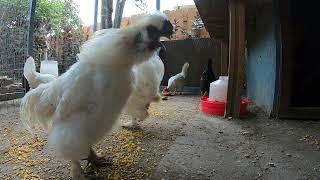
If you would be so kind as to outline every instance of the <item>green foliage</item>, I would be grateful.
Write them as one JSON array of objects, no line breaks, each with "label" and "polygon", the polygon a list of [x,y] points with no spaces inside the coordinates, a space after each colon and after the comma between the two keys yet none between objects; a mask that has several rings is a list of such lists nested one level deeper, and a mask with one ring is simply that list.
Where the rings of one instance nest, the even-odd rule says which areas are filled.
[{"label": "green foliage", "polygon": [[[64,63],[66,69],[68,64],[69,65],[75,62],[77,53],[82,42],[81,27],[81,21],[78,15],[77,5],[72,0],[37,0],[37,4],[35,18],[35,24],[33,53],[37,64],[44,59],[44,52],[48,44],[52,46],[48,53],[49,57],[59,61],[59,65]],[[0,47],[0,64],[6,64],[6,66],[0,66],[0,75],[2,74],[1,70],[6,69],[10,70],[9,72],[13,69],[20,69],[19,72],[23,69],[24,60],[27,52],[27,35],[29,7],[30,0],[0,0],[0,44],[5,44],[5,46]],[[49,41],[46,45],[46,37],[50,34]],[[22,78],[22,73],[18,76]]]},{"label": "green foliage", "polygon": [[[77,5],[72,0],[38,0],[37,3],[36,13],[35,17],[36,21],[36,29],[39,28],[44,29],[47,31],[53,31],[56,33],[58,33],[65,29],[76,29],[81,27],[81,21],[78,15]],[[25,25],[27,25],[28,14],[26,10],[30,9],[27,0],[0,0],[0,29],[4,26],[11,25],[15,25],[15,21],[19,20],[20,21],[24,21]]]},{"label": "green foliage", "polygon": [[53,31],[58,34],[62,30],[74,28],[80,28],[81,22],[78,13],[76,5],[74,4],[72,0],[38,0],[38,5],[36,9],[36,27],[43,28],[44,28],[48,31]]}]

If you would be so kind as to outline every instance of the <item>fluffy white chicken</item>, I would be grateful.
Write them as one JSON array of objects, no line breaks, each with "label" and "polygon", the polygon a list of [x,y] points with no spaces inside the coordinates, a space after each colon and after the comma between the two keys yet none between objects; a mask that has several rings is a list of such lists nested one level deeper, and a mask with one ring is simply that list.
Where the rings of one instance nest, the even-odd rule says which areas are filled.
[{"label": "fluffy white chicken", "polygon": [[173,92],[173,94],[175,93],[177,89],[182,90],[185,84],[186,79],[188,71],[189,65],[189,64],[187,61],[182,67],[182,68],[181,72],[169,78],[167,87],[165,88],[163,92],[164,94],[169,92]]},{"label": "fluffy white chicken", "polygon": [[41,84],[50,82],[56,79],[57,78],[53,75],[49,74],[41,74],[37,72],[36,71],[35,63],[33,58],[31,56],[29,57],[28,57],[25,63],[24,68],[24,75],[30,86],[33,89],[37,87]]},{"label": "fluffy white chicken", "polygon": [[154,101],[159,101],[161,97],[159,90],[160,85],[164,75],[164,65],[159,55],[160,51],[166,51],[164,46],[158,49],[149,60],[143,63],[133,67],[133,72],[135,79],[134,89],[125,107],[125,111],[131,116],[131,121],[127,122],[122,125],[123,127],[132,128],[137,126],[137,121],[143,121],[148,116],[148,112],[149,104]]},{"label": "fluffy white chicken", "polygon": [[164,36],[169,37],[172,33],[172,25],[165,15],[160,13],[156,13],[151,15],[148,15],[135,25],[122,29],[110,29],[99,32],[90,40],[83,45],[78,56],[79,60],[65,73],[60,76],[55,80],[45,84],[41,84],[36,88],[28,92],[22,100],[21,105],[21,119],[29,128],[37,128],[39,123],[48,133],[48,144],[54,151],[57,157],[67,160],[71,160],[71,174],[74,179],[85,179],[84,172],[80,165],[80,160],[94,154],[91,147],[108,133],[118,118],[132,91],[134,79],[132,71],[132,67],[149,59],[157,48],[160,47],[160,36]]}]

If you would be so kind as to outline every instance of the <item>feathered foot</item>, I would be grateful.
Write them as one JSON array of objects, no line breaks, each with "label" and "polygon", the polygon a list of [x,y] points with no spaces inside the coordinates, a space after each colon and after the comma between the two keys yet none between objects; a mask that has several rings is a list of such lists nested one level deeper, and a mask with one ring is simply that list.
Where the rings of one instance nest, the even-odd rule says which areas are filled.
[{"label": "feathered foot", "polygon": [[110,157],[99,157],[91,147],[90,152],[90,153],[87,159],[83,159],[86,160],[88,161],[86,168],[87,167],[91,166],[96,172],[100,167],[101,167],[109,165],[112,165],[112,158]]},{"label": "feathered foot", "polygon": [[79,161],[71,161],[71,176],[73,180],[102,180],[105,178],[97,176],[95,173],[85,173],[83,169],[82,169],[80,164]]}]

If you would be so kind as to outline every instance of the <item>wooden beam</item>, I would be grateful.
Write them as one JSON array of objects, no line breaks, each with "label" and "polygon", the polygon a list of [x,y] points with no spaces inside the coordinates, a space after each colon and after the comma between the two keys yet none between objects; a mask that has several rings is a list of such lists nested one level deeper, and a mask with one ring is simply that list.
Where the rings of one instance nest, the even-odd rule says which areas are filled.
[{"label": "wooden beam", "polygon": [[228,91],[227,98],[226,111],[225,116],[228,117],[239,118],[240,114],[240,109],[241,93],[243,88],[244,74],[245,46],[245,5],[243,0],[230,0],[229,3],[229,63],[229,69],[228,76],[229,74]]},{"label": "wooden beam", "polygon": [[279,81],[280,85],[279,100],[279,110],[278,108],[279,115],[284,114],[289,114],[290,104],[291,106],[290,100],[292,96],[293,78],[293,63],[294,41],[293,37],[294,37],[293,27],[290,21],[290,14],[291,0],[283,0],[278,2],[279,4],[280,22],[281,44],[281,60],[279,66],[280,72],[280,77]]},{"label": "wooden beam", "polygon": [[223,40],[219,42],[221,43],[221,45],[220,49],[221,47],[221,75],[223,76],[227,76],[228,74],[228,45],[227,41]]}]

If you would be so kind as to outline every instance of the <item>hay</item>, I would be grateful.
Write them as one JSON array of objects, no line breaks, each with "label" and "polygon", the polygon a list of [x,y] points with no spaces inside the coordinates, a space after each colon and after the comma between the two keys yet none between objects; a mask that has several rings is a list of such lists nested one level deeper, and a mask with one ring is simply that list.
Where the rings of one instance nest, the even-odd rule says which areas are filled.
[{"label": "hay", "polygon": [[142,155],[145,150],[140,147],[141,141],[146,135],[143,131],[137,131],[139,130],[132,131],[124,129],[113,135],[112,140],[112,147],[109,148],[110,153],[113,155],[113,165],[102,170],[99,174],[109,179],[116,179],[114,180],[123,179],[142,179],[149,175],[137,167],[137,165]]},{"label": "hay", "polygon": [[[19,177],[23,180],[32,180],[37,179],[37,180],[41,179],[39,175],[30,168],[42,163],[38,160],[34,160],[32,156],[35,151],[41,151],[46,143],[46,141],[35,137],[31,137],[29,136],[25,138],[22,136],[16,136],[18,137],[13,137],[10,141],[11,145],[9,149],[5,154],[4,158],[2,160],[2,164],[6,163],[10,163],[15,165],[12,169],[15,175]],[[4,178],[6,178],[6,175],[4,175]]]}]

